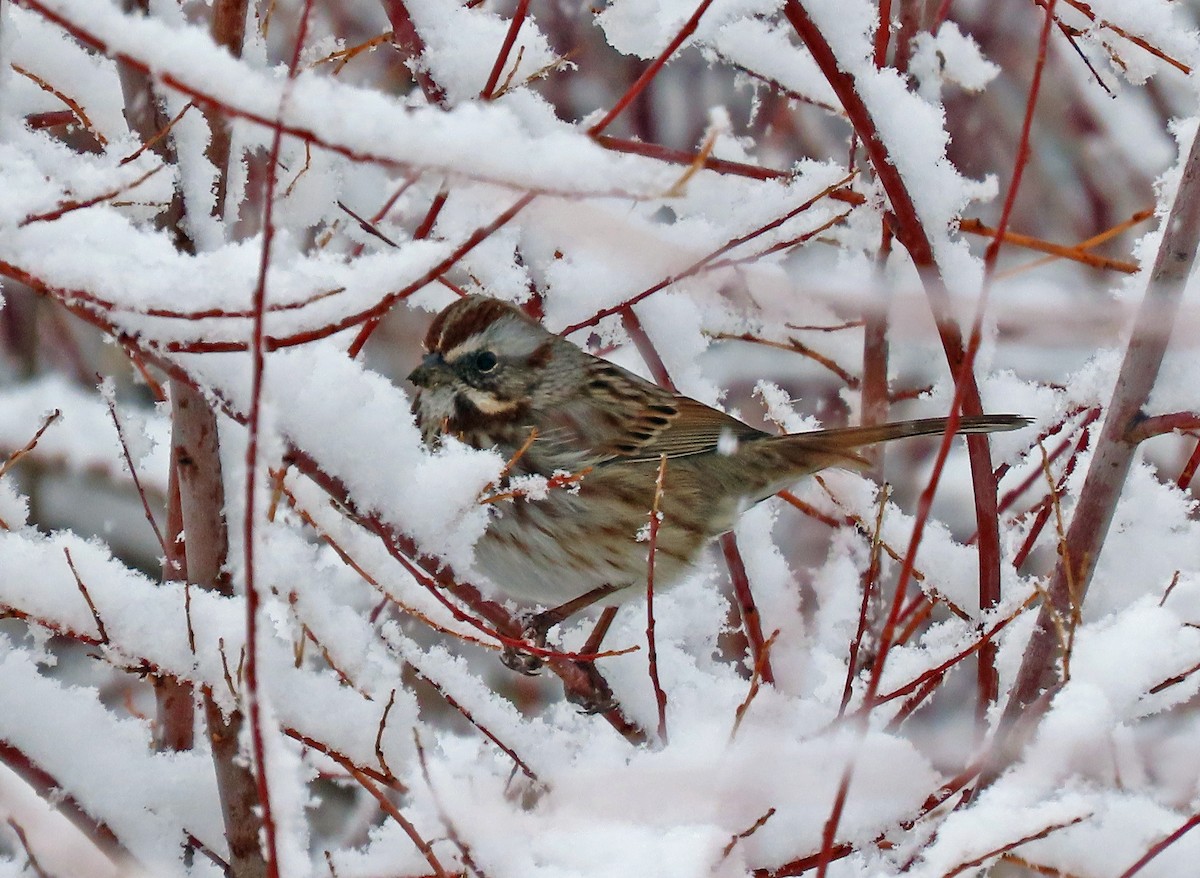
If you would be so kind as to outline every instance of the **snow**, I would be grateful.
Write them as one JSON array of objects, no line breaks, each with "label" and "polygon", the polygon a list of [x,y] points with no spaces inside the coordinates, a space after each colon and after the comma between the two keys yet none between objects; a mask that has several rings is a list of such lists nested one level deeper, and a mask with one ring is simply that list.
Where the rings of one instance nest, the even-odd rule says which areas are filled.
[{"label": "snow", "polygon": [[968,35],[964,35],[955,23],[947,21],[941,26],[936,34],[922,33],[915,38],[909,70],[921,83],[921,94],[927,101],[936,101],[940,96],[942,83],[953,83],[970,92],[982,91],[1000,72],[1000,68],[983,57],[977,43]]},{"label": "snow", "polygon": [[[1115,877],[1196,811],[1200,526],[1195,491],[1178,486],[1194,436],[1149,442],[1129,473],[1071,640],[1068,678],[972,798],[927,808],[928,798],[989,747],[1060,550],[1056,512],[1073,519],[1104,417],[1079,434],[1087,412],[1107,406],[1146,271],[1128,278],[1062,264],[996,279],[975,369],[985,409],[1031,417],[1029,427],[990,438],[1001,498],[1001,604],[982,610],[971,474],[956,439],[915,556],[894,645],[870,680],[878,642],[929,478],[932,440],[891,445],[878,472],[831,470],[793,486],[820,521],[777,497],[744,511],[735,529],[776,682],[753,677],[725,567],[716,551],[654,600],[657,674],[666,693],[666,737],[630,743],[600,717],[581,714],[547,673],[540,682],[510,674],[498,661],[493,614],[531,610],[480,583],[501,606],[467,606],[429,577],[463,577],[494,512],[481,498],[499,487],[508,455],[460,443],[423,446],[404,380],[431,316],[457,296],[434,276],[538,310],[553,331],[644,376],[652,374],[616,312],[629,306],[674,384],[689,397],[787,432],[855,422],[862,407],[863,316],[888,315],[893,418],[945,416],[955,393],[912,259],[898,242],[880,259],[880,235],[892,207],[860,148],[848,167],[848,128],[834,91],[774,1],[714,0],[649,98],[659,144],[748,165],[723,173],[606,148],[586,130],[698,9],[695,0],[612,0],[601,12],[533,6],[504,71],[511,85],[492,101],[478,97],[511,22],[493,7],[432,0],[405,3],[427,48],[420,62],[447,93],[447,108],[429,106],[392,45],[339,74],[304,66],[289,82],[280,57],[300,4],[281,0],[269,29],[254,17],[239,59],[214,44],[203,4],[158,3],[130,17],[115,0],[41,0],[0,6],[0,460],[60,412],[24,460],[0,474],[0,742],[50,775],[65,794],[154,875],[219,874],[208,857],[182,852],[188,835],[227,855],[224,824],[202,717],[195,748],[180,754],[157,751],[152,677],[180,681],[230,715],[245,708],[244,492],[247,412],[260,411],[259,509],[252,510],[260,620],[258,704],[283,874],[428,875],[431,867],[409,836],[343,768],[347,760],[386,792],[450,872],[487,876],[758,875],[817,854],[842,784],[848,787],[833,842],[854,848],[828,874],[858,878],[989,869],[1007,846],[1042,869]],[[1027,55],[1001,51],[971,2],[915,42],[909,76],[873,62],[878,6],[865,0],[801,0],[850,77],[932,243],[937,275],[959,317],[973,313],[984,276],[979,243],[967,243],[958,224],[994,209],[1010,160],[950,142],[966,106],[1011,122]],[[1037,138],[1014,229],[1073,242],[1153,202],[1160,224],[1181,170],[1169,167],[1195,131],[1196,85],[1163,59],[1077,13],[1080,46],[1115,81],[1110,100],[1053,34],[1049,114],[1079,121]],[[232,596],[159,579],[159,547],[136,555],[127,540],[147,530],[109,407],[161,526],[170,487],[171,407],[153,403],[127,363],[129,350],[193,383],[218,411]],[[48,874],[117,874],[116,866],[0,765],[0,876],[24,871],[23,851],[4,820],[26,827]],[[232,116],[233,161],[224,216],[216,216],[209,122],[196,105],[172,132],[177,161],[163,168],[127,123],[120,77],[125,54],[151,70],[169,119],[195,100]],[[623,605],[598,663],[627,721],[651,731],[658,723],[642,597]],[[1200,60],[1194,10],[1165,0],[1092,0],[1097,17],[1194,67]],[[1149,415],[1197,411],[1194,344],[1197,284],[1186,290],[1178,338],[1144,411]],[[261,399],[251,400],[250,357],[267,147],[280,120]],[[380,7],[315,6],[305,65],[385,27]],[[995,632],[1001,699],[977,721],[973,651],[983,632]],[[42,78],[85,110],[93,133],[28,121],[68,105],[9,66]],[[1194,869],[1200,833],[1172,845],[1141,874],[1178,875]],[[856,666],[849,666],[879,514],[878,600],[870,602]],[[158,222],[176,186],[196,253],[182,253]],[[550,632],[550,646],[579,650],[595,617],[572,617]],[[368,313],[392,309],[362,358],[346,356]],[[1164,230],[1137,225],[1133,257],[1154,260]],[[1048,494],[1037,437],[1069,450],[1048,466],[1061,495]],[[908,699],[932,673],[955,664],[910,716]],[[479,231],[532,192],[536,197],[501,228],[475,242]],[[548,488],[540,475],[518,486],[532,505]],[[347,506],[304,473],[311,468],[340,486]],[[94,51],[53,23],[53,15],[104,46]],[[62,531],[46,526],[56,497],[69,510]],[[106,523],[105,539],[83,537],[89,512]],[[429,231],[414,235],[438,193],[446,193]],[[368,218],[382,212],[377,237],[346,210]],[[1090,177],[1064,179],[1085,153]],[[1031,539],[1033,551],[1018,570],[1012,560]]]}]

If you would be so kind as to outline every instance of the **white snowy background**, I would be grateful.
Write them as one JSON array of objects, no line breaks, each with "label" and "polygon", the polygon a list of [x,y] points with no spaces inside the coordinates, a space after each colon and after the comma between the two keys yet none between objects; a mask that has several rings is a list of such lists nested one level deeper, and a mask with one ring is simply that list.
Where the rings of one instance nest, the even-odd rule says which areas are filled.
[{"label": "white snowy background", "polygon": [[[1164,366],[1143,409],[1177,427],[1139,446],[1078,618],[1060,619],[1068,678],[1013,737],[1000,719],[1080,494],[1199,115],[1200,3],[1177,0],[897,0],[613,0],[601,6],[555,0],[274,0],[249,3],[237,58],[210,35],[214,4],[193,0],[0,0],[0,480],[0,875],[621,876],[1190,875],[1200,860],[1200,809],[1200,513],[1191,481],[1198,451],[1197,290],[1187,285]],[[516,301],[577,344],[755,424],[792,431],[860,422],[867,363],[885,367],[891,418],[947,415],[956,393],[930,302],[967,333],[985,300],[974,371],[985,411],[1025,414],[1031,426],[990,439],[998,480],[1001,602],[981,610],[973,482],[963,441],[954,442],[914,556],[919,499],[934,474],[935,440],[893,445],[872,473],[829,472],[745,513],[735,534],[763,631],[751,649],[726,560],[714,549],[686,582],[655,596],[657,672],[667,699],[663,736],[648,664],[645,599],[622,607],[598,664],[619,706],[607,715],[580,714],[551,672],[529,681],[500,666],[495,628],[524,610],[470,569],[503,458],[450,443],[434,454],[420,447],[405,383],[431,316],[465,290]],[[169,496],[173,416],[168,394],[190,386],[217,412],[232,597],[162,575]],[[219,777],[255,769],[262,848],[232,862]],[[164,685],[182,690],[195,740],[187,750],[163,745]],[[223,764],[209,743],[205,701],[237,729],[242,755]],[[882,661],[879,635],[907,556],[906,613]],[[1019,166],[1023,173],[997,263],[983,259]],[[995,640],[996,698],[976,682],[983,635]],[[149,138],[138,84],[149,85],[170,132]],[[247,558],[253,556],[256,680],[248,672]],[[554,645],[579,650],[595,617],[567,622]],[[627,107],[621,98],[669,47],[669,60]],[[256,321],[265,340],[261,393],[254,393]],[[829,57],[804,47],[798,18],[807,17]],[[932,256],[919,272],[910,249],[915,226]],[[1021,132],[1036,71],[1041,80],[1028,135]],[[213,164],[213,136],[231,144],[227,166]],[[886,329],[887,353],[864,343],[871,327]],[[257,421],[255,467],[247,469],[249,421]]]}]

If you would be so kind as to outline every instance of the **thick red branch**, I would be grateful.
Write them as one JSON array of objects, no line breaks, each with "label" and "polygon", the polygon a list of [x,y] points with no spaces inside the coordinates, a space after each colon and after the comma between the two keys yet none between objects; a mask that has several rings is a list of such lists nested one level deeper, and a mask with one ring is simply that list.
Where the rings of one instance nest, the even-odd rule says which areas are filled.
[{"label": "thick red branch", "polygon": [[1048,587],[1048,600],[1041,612],[1003,717],[1004,726],[1011,726],[1033,703],[1044,689],[1056,685],[1054,671],[1058,640],[1055,618],[1066,618],[1083,601],[1110,526],[1138,445],[1133,431],[1142,418],[1142,410],[1157,379],[1185,283],[1195,261],[1200,240],[1200,140],[1193,140],[1183,164],[1182,178],[1168,217],[1163,224],[1164,234],[1107,411],[1107,415],[1066,538],[1066,543]]}]

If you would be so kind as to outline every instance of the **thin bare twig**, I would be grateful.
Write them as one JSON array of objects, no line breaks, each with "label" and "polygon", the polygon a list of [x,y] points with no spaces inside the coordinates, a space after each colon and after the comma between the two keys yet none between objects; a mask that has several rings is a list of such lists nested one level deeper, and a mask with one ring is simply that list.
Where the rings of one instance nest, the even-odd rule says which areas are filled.
[{"label": "thin bare twig", "polygon": [[381,716],[377,731],[374,745],[376,756],[380,765],[389,776],[394,776],[394,773],[388,764],[384,755],[382,745],[382,738],[385,730],[388,717],[395,702],[396,690],[394,687],[391,691],[388,701]]},{"label": "thin bare twig", "polygon": [[656,700],[658,717],[657,734],[663,744],[667,743],[667,727],[666,718],[667,696],[661,685],[658,670],[655,631],[654,598],[655,561],[659,528],[661,523],[660,508],[668,458],[665,453],[661,455],[655,485],[654,497],[649,519],[648,565],[646,591],[647,599],[647,634],[649,674]]},{"label": "thin bare twig", "polygon": [[92,615],[96,625],[100,643],[105,644],[109,642],[109,637],[101,617],[91,596],[74,563],[68,548],[64,546],[63,550],[68,566],[74,577],[78,588],[84,599]]},{"label": "thin bare twig", "polygon": [[42,436],[52,423],[62,416],[61,410],[55,409],[45,417],[42,423],[29,441],[21,448],[9,455],[0,466],[0,479],[4,476],[13,465],[34,449]]},{"label": "thin bare twig", "polygon": [[168,547],[151,509],[131,454],[116,408],[115,398],[110,385],[105,385],[101,376],[96,375],[98,382],[105,388],[102,392],[110,417],[116,430],[124,458],[142,506],[144,514],[154,533],[156,540],[165,556],[168,552]]},{"label": "thin bare twig", "polygon": [[986,861],[1030,842],[1042,839],[1053,833],[1077,824],[1089,818],[1092,815],[1085,815],[1066,821],[1048,826],[1041,830],[999,847],[970,861],[960,864],[953,869],[945,873],[944,878],[951,878],[964,872],[982,865]]},{"label": "thin bare twig", "polygon": [[743,831],[732,836],[730,840],[726,845],[722,852],[721,861],[727,859],[730,854],[740,841],[751,836],[767,823],[768,820],[775,814],[777,809],[771,806],[767,811],[756,820],[750,827]]},{"label": "thin bare twig", "polygon": [[6,822],[7,824],[17,836],[19,842],[26,856],[28,866],[38,878],[53,878],[50,874],[43,868],[33,851],[23,827],[13,818],[9,817]]},{"label": "thin bare twig", "polygon": [[458,831],[456,826],[446,813],[431,779],[423,745],[422,745],[418,729],[414,728],[412,732],[417,755],[422,774],[439,817],[446,829],[446,835],[458,850],[464,867],[472,871],[480,878],[487,878],[486,874],[479,866],[469,846]]},{"label": "thin bare twig", "polygon": [[346,757],[339,753],[330,751],[327,755],[342,766],[378,803],[380,808],[398,824],[422,854],[437,878],[450,878],[428,841],[420,834],[416,828],[374,783]]},{"label": "thin bare twig", "polygon": [[[243,554],[245,585],[246,664],[244,692],[248,717],[256,786],[264,833],[264,854],[267,878],[279,878],[279,847],[269,788],[262,696],[258,671],[259,650],[258,635],[261,595],[256,579],[256,540],[258,470],[262,393],[265,369],[265,322],[268,270],[270,265],[275,229],[273,218],[278,164],[283,135],[278,119],[274,127],[268,159],[263,204],[263,228],[257,279],[252,299],[253,321],[251,346],[251,392],[247,424],[246,471],[244,491]],[[312,8],[312,0],[305,0],[288,71],[288,82],[281,98],[280,117],[298,71]]]},{"label": "thin bare twig", "polygon": [[763,668],[769,659],[770,651],[781,632],[780,629],[775,629],[764,644],[763,648],[755,662],[747,695],[735,711],[734,723],[730,735],[731,742],[735,737],[750,706],[760,690],[763,677]]},{"label": "thin bare twig", "polygon": [[15,72],[29,79],[44,91],[53,95],[69,107],[71,112],[85,129],[93,136],[98,144],[102,147],[106,146],[108,142],[102,133],[94,126],[81,105],[77,101],[54,87],[44,79],[14,62],[11,67]]}]

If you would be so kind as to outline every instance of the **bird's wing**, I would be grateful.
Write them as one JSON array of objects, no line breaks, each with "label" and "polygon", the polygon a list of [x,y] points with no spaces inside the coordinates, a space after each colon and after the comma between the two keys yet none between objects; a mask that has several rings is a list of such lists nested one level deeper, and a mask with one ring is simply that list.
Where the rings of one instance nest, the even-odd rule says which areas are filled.
[{"label": "bird's wing", "polygon": [[672,458],[719,450],[726,441],[731,453],[738,441],[763,438],[766,434],[726,414],[692,399],[672,394],[610,363],[598,360],[585,395],[553,410],[541,412],[538,419],[541,426],[534,446],[542,458],[561,461],[556,466],[572,470],[615,460],[639,461],[658,460],[663,453]]},{"label": "bird's wing", "polygon": [[677,396],[672,399],[673,414],[667,416],[667,422],[662,424],[660,407],[656,405],[643,410],[634,421],[627,441],[616,448],[617,456],[630,460],[658,460],[663,454],[671,458],[716,451],[732,454],[740,441],[764,438],[766,434],[725,413],[687,397]]}]

